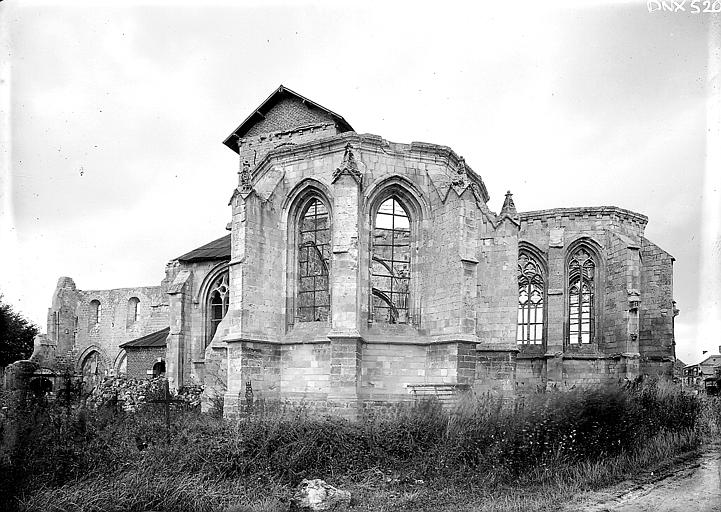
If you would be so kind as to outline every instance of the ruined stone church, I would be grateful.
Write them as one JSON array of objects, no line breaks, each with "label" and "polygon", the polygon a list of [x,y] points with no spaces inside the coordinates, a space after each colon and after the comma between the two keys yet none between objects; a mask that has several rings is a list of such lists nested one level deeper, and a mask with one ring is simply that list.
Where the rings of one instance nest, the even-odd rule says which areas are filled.
[{"label": "ruined stone church", "polygon": [[47,335],[36,344],[35,360],[46,370],[65,365],[83,373],[86,382],[118,373],[137,378],[165,374],[173,387],[204,383],[206,398],[223,397],[225,414],[235,415],[249,385],[257,398],[357,411],[433,395],[449,401],[466,390],[512,395],[650,375],[671,377],[675,358],[672,276],[673,257],[643,236],[647,217],[618,207],[581,207],[518,212],[509,192],[499,214],[488,209],[489,194],[480,175],[450,147],[426,143],[394,143],[375,135],[357,133],[343,117],[281,85],[225,139],[224,144],[239,156],[239,186],[230,192],[231,218],[217,221],[231,233],[169,261],[160,286],[81,291],[69,277],[60,278],[49,310]]}]

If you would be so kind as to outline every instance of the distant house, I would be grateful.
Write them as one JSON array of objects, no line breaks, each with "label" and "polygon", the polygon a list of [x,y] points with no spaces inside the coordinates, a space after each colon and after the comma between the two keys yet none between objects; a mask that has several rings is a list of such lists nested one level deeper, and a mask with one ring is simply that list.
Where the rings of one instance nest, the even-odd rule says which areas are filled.
[{"label": "distant house", "polygon": [[[711,355],[699,363],[694,365],[688,365],[683,368],[683,386],[707,392],[711,394],[716,394],[718,390],[718,382],[721,377],[721,354]],[[721,352],[721,346],[718,350]]]}]

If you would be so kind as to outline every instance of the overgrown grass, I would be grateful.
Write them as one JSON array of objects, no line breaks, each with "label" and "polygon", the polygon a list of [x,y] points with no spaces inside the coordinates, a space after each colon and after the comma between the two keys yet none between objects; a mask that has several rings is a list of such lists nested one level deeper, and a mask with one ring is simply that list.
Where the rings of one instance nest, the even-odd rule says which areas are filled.
[{"label": "overgrown grass", "polygon": [[[433,402],[399,410],[394,416],[369,418],[353,423],[334,417],[312,417],[304,411],[278,411],[232,422],[190,412],[174,414],[170,444],[166,444],[163,414],[150,408],[131,414],[107,410],[67,410],[50,405],[13,405],[5,420],[0,459],[0,481],[5,481],[0,509],[138,511],[151,510],[221,510],[236,505],[235,512],[284,510],[292,488],[303,478],[323,478],[350,488],[381,510],[393,502],[397,509],[419,510],[418,501],[435,502],[439,511],[449,502],[444,489],[457,490],[457,497],[487,495],[508,506],[498,510],[523,510],[522,504],[538,510],[583,485],[609,483],[650,461],[659,461],[694,447],[704,432],[721,423],[721,406],[717,402],[709,404],[671,388],[649,385],[631,391],[613,386],[538,395],[511,403],[485,396],[468,398],[450,415]],[[535,492],[505,492],[522,486]]]}]

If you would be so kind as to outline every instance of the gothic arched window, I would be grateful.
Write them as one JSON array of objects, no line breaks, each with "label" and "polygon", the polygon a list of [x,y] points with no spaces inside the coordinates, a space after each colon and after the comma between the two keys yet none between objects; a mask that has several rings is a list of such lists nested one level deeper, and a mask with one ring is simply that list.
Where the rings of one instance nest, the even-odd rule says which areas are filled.
[{"label": "gothic arched window", "polygon": [[229,306],[229,272],[224,272],[214,280],[209,289],[207,299],[207,321],[208,329],[207,344],[211,342],[216,332],[218,327],[228,310]]},{"label": "gothic arched window", "polygon": [[584,247],[575,250],[570,260],[568,272],[569,278],[568,286],[569,308],[569,344],[575,344],[580,345],[594,342],[595,334],[594,330],[595,318],[595,282],[596,264],[592,256]]},{"label": "gothic arched window", "polygon": [[327,321],[330,314],[329,270],[330,250],[330,221],[327,207],[319,199],[313,198],[303,209],[299,219],[298,234],[298,273],[296,311],[296,321],[301,322]]},{"label": "gothic arched window", "polygon": [[372,318],[374,322],[395,323],[409,323],[409,295],[411,275],[411,238],[410,221],[407,211],[395,195],[381,203],[375,215],[372,236],[371,263],[371,292]]},{"label": "gothic arched window", "polygon": [[138,305],[140,301],[137,297],[132,297],[128,300],[127,311],[127,326],[131,326],[137,321]]},{"label": "gothic arched window", "polygon": [[89,305],[88,318],[88,322],[89,328],[92,328],[99,324],[101,319],[101,303],[97,300],[92,300]]},{"label": "gothic arched window", "polygon": [[544,335],[544,298],[545,290],[543,272],[541,265],[531,254],[521,253],[518,260],[518,288],[519,292],[518,299],[517,338],[517,343],[523,345],[543,344]]}]

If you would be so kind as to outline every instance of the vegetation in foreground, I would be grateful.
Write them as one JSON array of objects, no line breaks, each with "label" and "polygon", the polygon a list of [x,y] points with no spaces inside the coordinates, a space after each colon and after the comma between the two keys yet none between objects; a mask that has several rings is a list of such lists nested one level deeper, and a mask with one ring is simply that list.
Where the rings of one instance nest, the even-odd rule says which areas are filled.
[{"label": "vegetation in foreground", "polygon": [[331,417],[315,418],[302,410],[261,412],[238,421],[226,421],[193,412],[175,413],[170,443],[166,442],[163,414],[152,409],[126,414],[114,408],[70,411],[51,404],[11,404],[6,411],[0,460],[0,509],[59,511],[266,511],[287,510],[292,489],[302,478],[320,478],[354,493],[354,510],[551,510],[576,492],[613,483],[625,475],[695,448],[705,432],[717,432],[721,413],[719,400],[705,402],[674,389],[650,384],[634,390],[611,386],[536,395],[526,401],[510,403],[488,397],[467,399],[449,416],[435,402],[400,410],[391,417],[368,418],[354,423]]}]

